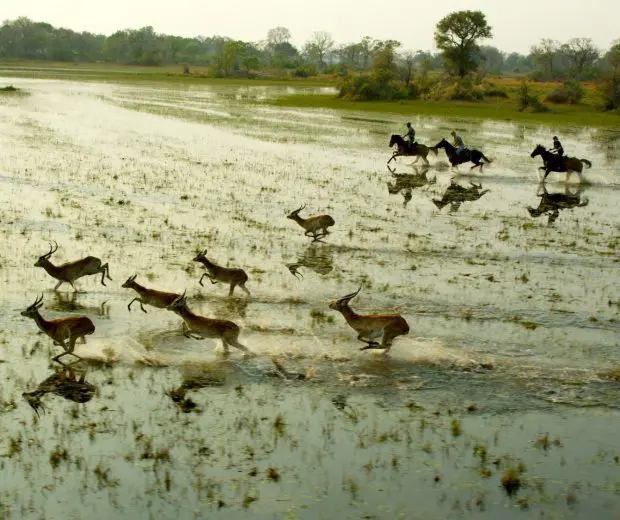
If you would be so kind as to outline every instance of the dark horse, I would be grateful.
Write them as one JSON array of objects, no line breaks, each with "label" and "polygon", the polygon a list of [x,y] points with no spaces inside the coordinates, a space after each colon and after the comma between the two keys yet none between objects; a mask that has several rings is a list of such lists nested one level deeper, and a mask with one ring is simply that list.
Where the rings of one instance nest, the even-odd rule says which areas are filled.
[{"label": "dark horse", "polygon": [[404,205],[405,207],[412,197],[412,191],[417,188],[436,183],[436,177],[430,178],[426,175],[429,169],[429,166],[423,166],[420,171],[417,166],[413,166],[417,174],[402,174],[392,173],[393,183],[387,182],[388,192],[391,194],[397,194],[401,192],[404,198]]},{"label": "dark horse", "polygon": [[575,193],[570,193],[567,185],[564,193],[558,192],[552,193],[548,193],[545,184],[541,183],[537,191],[537,196],[541,197],[539,204],[537,209],[527,205],[527,209],[530,215],[535,218],[545,214],[548,216],[548,224],[552,224],[558,217],[561,210],[587,206],[588,202],[587,198],[581,196],[582,188]]},{"label": "dark horse", "polygon": [[493,162],[485,156],[481,151],[473,149],[465,149],[458,155],[456,148],[443,138],[434,148],[441,148],[445,149],[446,154],[453,168],[454,167],[467,162],[472,162],[475,164],[470,169],[477,167],[480,167],[480,171],[483,172],[483,165],[486,163],[480,162],[482,158],[487,164]]},{"label": "dark horse", "polygon": [[575,172],[579,176],[580,182],[585,182],[582,173],[584,163],[587,168],[591,168],[592,164],[589,160],[566,156],[560,157],[557,155],[546,150],[544,146],[538,144],[531,154],[532,159],[538,155],[542,156],[544,166],[539,168],[539,170],[545,170],[545,174],[542,180],[544,182],[546,178],[551,171],[556,172],[566,172],[565,182],[567,181],[571,172]]},{"label": "dark horse", "polygon": [[389,148],[397,144],[397,149],[393,153],[387,163],[389,168],[390,162],[399,156],[416,156],[415,164],[419,160],[420,156],[427,165],[429,165],[427,158],[429,151],[431,151],[436,155],[438,150],[434,147],[431,147],[418,143],[411,145],[407,142],[404,139],[401,135],[393,134],[389,142]]}]

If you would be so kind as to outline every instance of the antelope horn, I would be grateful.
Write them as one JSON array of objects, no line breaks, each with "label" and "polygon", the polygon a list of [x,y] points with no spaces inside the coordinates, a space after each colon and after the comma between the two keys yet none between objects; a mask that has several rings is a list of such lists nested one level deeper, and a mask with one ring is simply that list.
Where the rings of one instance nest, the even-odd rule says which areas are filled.
[{"label": "antelope horn", "polygon": [[297,209],[293,211],[293,213],[297,213],[304,209],[306,206],[306,204],[304,204]]},{"label": "antelope horn", "polygon": [[42,293],[40,297],[38,295],[34,302],[30,307],[33,308],[37,308],[41,306],[42,305],[43,295]]},{"label": "antelope horn", "polygon": [[349,300],[358,295],[361,290],[362,287],[361,284],[358,290],[354,292],[339,298],[339,301]]}]

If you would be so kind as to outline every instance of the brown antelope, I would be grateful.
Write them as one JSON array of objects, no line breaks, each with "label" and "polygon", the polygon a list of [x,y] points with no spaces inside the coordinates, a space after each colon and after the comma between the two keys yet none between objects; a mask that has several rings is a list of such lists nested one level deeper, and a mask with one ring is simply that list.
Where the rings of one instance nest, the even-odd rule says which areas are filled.
[{"label": "brown antelope", "polygon": [[188,308],[184,291],[184,293],[174,300],[167,308],[181,316],[184,321],[184,335],[189,338],[197,339],[212,338],[218,338],[222,340],[225,356],[229,356],[229,344],[242,351],[247,355],[251,355],[251,351],[237,340],[241,329],[233,321],[218,319],[213,319],[198,315],[194,313]]},{"label": "brown antelope", "polygon": [[[383,349],[386,354],[391,348],[393,340],[398,336],[407,334],[410,329],[405,319],[400,314],[386,314],[360,315],[354,312],[349,306],[349,302],[361,291],[361,286],[357,291],[342,297],[329,303],[329,307],[343,314],[346,321],[358,334],[358,339],[368,345],[359,349],[361,350],[374,349]],[[383,336],[380,344],[373,339]]]},{"label": "brown antelope", "polygon": [[40,256],[33,266],[43,267],[49,275],[59,280],[53,290],[57,290],[62,283],[69,283],[75,292],[77,290],[73,284],[75,280],[84,276],[102,273],[101,284],[105,286],[104,280],[106,277],[110,280],[109,272],[107,263],[103,264],[101,260],[93,256],[88,256],[79,260],[58,265],[53,265],[49,259],[53,253],[57,252],[58,246],[54,241],[54,247],[50,242],[50,251],[44,255]]},{"label": "brown antelope", "polygon": [[42,305],[43,295],[25,310],[21,312],[22,316],[28,317],[33,319],[41,331],[48,335],[54,342],[55,345],[63,346],[64,352],[52,358],[57,361],[65,355],[70,354],[80,359],[82,359],[73,352],[76,340],[81,338],[83,343],[86,343],[85,336],[95,333],[95,326],[91,320],[85,316],[71,316],[59,318],[51,320],[47,320],[40,314],[39,309]]},{"label": "brown antelope", "polygon": [[167,308],[174,300],[180,296],[179,294],[160,291],[152,289],[149,289],[135,282],[136,274],[127,279],[122,285],[123,288],[128,288],[133,289],[140,295],[129,302],[128,306],[128,310],[131,311],[131,306],[133,302],[138,301],[143,312],[147,313],[146,309],[142,306],[145,304],[158,308],[163,309]]},{"label": "brown antelope", "polygon": [[328,234],[330,233],[327,228],[334,225],[335,223],[334,219],[328,215],[317,215],[311,216],[305,219],[299,216],[299,212],[307,206],[305,204],[288,214],[287,218],[294,220],[298,224],[305,229],[305,236],[312,234],[313,241],[317,241]]},{"label": "brown antelope", "polygon": [[194,256],[193,261],[201,262],[208,271],[201,276],[199,283],[203,287],[203,278],[208,277],[213,285],[219,282],[231,284],[228,296],[232,296],[235,287],[238,286],[250,297],[250,291],[244,286],[248,279],[248,275],[243,269],[237,268],[228,268],[219,266],[212,262],[206,257],[207,249],[206,249]]}]

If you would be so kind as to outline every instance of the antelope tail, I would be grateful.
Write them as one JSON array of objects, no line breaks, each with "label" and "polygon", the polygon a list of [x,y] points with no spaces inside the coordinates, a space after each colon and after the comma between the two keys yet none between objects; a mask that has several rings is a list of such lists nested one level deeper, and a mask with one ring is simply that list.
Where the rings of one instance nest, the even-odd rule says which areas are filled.
[{"label": "antelope tail", "polygon": [[586,197],[582,197],[582,199],[580,203],[579,202],[578,207],[583,207],[588,205],[589,201],[590,200]]}]

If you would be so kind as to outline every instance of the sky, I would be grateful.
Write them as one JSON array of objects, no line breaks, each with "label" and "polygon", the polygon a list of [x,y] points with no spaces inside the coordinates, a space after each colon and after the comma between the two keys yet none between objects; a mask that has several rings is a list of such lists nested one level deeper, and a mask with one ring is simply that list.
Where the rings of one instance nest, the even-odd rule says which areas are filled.
[{"label": "sky", "polygon": [[484,13],[493,32],[493,38],[482,42],[508,52],[529,53],[530,47],[545,37],[564,42],[573,37],[591,38],[601,50],[607,50],[613,40],[620,38],[620,2],[616,0],[460,0],[427,1],[415,0],[398,0],[394,2],[366,0],[114,0],[95,2],[84,0],[0,0],[0,16],[5,20],[25,16],[35,21],[48,22],[54,26],[109,35],[120,29],[135,29],[150,25],[159,33],[190,37],[219,35],[252,42],[265,41],[268,29],[278,26],[288,27],[292,36],[291,43],[301,48],[315,30],[329,32],[338,44],[357,42],[364,36],[380,39],[395,39],[402,43],[401,50],[435,50],[433,35],[437,21],[451,12],[461,10],[479,10]]}]

